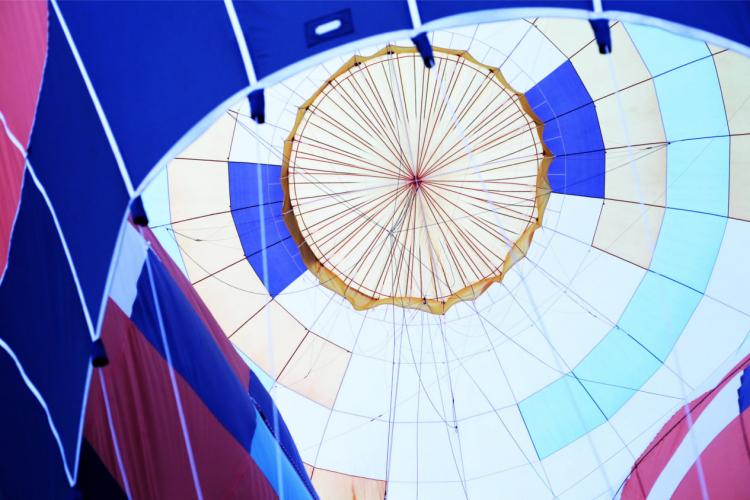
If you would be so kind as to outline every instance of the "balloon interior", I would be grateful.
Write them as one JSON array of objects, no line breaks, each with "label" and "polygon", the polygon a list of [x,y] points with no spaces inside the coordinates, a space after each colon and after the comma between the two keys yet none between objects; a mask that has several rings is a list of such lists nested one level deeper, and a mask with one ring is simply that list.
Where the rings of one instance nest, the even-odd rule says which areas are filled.
[{"label": "balloon interior", "polygon": [[750,85],[750,8],[746,2],[375,2],[0,2],[0,311],[0,420],[0,498],[102,498],[545,499],[746,498],[750,466],[750,259]]}]

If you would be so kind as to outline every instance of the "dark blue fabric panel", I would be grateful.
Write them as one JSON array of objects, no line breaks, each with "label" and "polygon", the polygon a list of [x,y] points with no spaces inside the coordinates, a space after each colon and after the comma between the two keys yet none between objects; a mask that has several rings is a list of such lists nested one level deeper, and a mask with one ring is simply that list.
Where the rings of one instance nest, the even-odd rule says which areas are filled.
[{"label": "dark blue fabric panel", "polygon": [[64,471],[61,456],[42,407],[24,383],[13,361],[5,351],[0,350],[0,416],[0,499],[53,499],[74,498]]},{"label": "dark blue fabric panel", "polygon": [[[53,221],[43,198],[27,172],[24,181],[20,210],[12,237],[7,271],[0,285],[0,336],[11,348],[45,401],[58,431],[65,451],[65,458],[70,470],[73,470],[78,442],[78,434],[92,344],[75,284]],[[16,418],[17,403],[1,405],[0,418]],[[37,428],[35,432],[50,432],[45,418],[44,424]],[[3,376],[1,386],[11,379]],[[28,419],[37,418],[30,413]]]},{"label": "dark blue fabric panel", "polygon": [[738,395],[739,409],[740,413],[744,412],[750,405],[750,368],[745,368],[742,374],[741,379],[741,385],[738,391]]},{"label": "dark blue fabric panel", "polygon": [[255,374],[250,369],[250,378],[249,391],[250,395],[255,402],[258,411],[265,422],[267,427],[279,442],[288,459],[290,460],[309,490],[314,493],[314,489],[307,473],[305,472],[304,465],[286,424],[279,414],[278,421],[278,435],[274,434],[273,415],[274,404],[271,397]]},{"label": "dark blue fabric panel", "polygon": [[[283,192],[280,182],[281,167],[277,165],[238,163],[229,163],[230,202],[235,225],[242,244],[244,253],[254,270],[268,285],[268,290],[273,298],[307,270],[298,249],[286,226],[282,216]],[[265,281],[263,274],[263,247],[260,234],[261,208],[263,213],[268,275]],[[261,207],[258,186],[258,168],[260,168],[263,191],[263,204]]]},{"label": "dark blue fabric panel", "polygon": [[426,23],[444,17],[475,11],[494,9],[523,8],[562,8],[592,10],[592,1],[568,0],[551,0],[547,1],[533,0],[465,0],[457,1],[435,0],[416,0],[419,10],[422,22]]},{"label": "dark blue fabric panel", "polygon": [[546,144],[555,156],[549,170],[549,179],[553,192],[592,197],[603,197],[605,178],[605,151],[595,107],[584,85],[571,62],[567,61],[551,73],[525,94],[530,105],[537,115],[545,124],[543,136]]},{"label": "dark blue fabric panel", "polygon": [[52,202],[74,262],[92,321],[97,320],[106,280],[121,220],[128,203],[128,196],[112,152],[88,92],[56,16],[51,15],[49,26],[49,49],[37,113],[31,138],[29,159]]},{"label": "dark blue fabric panel", "polygon": [[134,184],[138,185],[155,164],[178,139],[209,112],[248,84],[238,47],[224,4],[220,1],[157,1],[135,2],[64,2],[59,4],[106,114]]},{"label": "dark blue fabric panel", "polygon": [[750,47],[750,2],[728,0],[692,0],[688,1],[672,0],[649,1],[615,0],[603,0],[603,9],[608,10],[633,12],[663,19],[700,29],[736,41]]},{"label": "dark blue fabric panel", "polygon": [[[170,275],[155,255],[150,251],[148,257],[153,275],[159,305],[174,368],[187,382],[208,408],[222,424],[249,453],[255,428],[255,409],[246,391],[231,368],[208,330]],[[137,284],[137,297],[132,310],[131,319],[141,332],[167,361],[147,268],[144,266]]]},{"label": "dark blue fabric panel", "polygon": [[76,488],[83,499],[127,500],[127,496],[117,481],[101,460],[94,448],[84,439],[82,443],[79,470],[76,484]]},{"label": "dark blue fabric panel", "polygon": [[[257,77],[262,78],[295,62],[340,45],[370,36],[392,31],[412,28],[407,2],[403,0],[326,1],[320,2],[300,0],[280,1],[253,0],[235,2],[236,11],[246,38]],[[339,36],[323,40],[310,46],[306,33],[306,23],[308,31],[318,25],[331,20],[331,16],[350,20],[351,29],[344,29]]]}]

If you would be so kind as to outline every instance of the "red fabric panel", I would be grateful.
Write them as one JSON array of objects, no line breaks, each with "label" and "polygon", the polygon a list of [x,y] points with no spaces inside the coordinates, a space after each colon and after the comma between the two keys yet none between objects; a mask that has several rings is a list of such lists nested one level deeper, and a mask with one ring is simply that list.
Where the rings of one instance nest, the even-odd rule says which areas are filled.
[{"label": "red fabric panel", "polygon": [[[749,450],[750,444],[747,440],[747,436],[743,435],[743,419],[745,429],[750,431],[750,411],[745,411],[742,415],[731,422],[709,445],[701,455],[701,463],[709,498],[728,500],[738,500],[750,498],[750,459]],[[701,499],[701,489],[696,465],[694,464],[683,479],[675,492],[673,500]]]},{"label": "red fabric panel", "polygon": [[191,304],[198,315],[211,333],[228,362],[244,387],[249,390],[250,370],[231,344],[227,337],[189,281],[161,246],[156,238],[147,227],[142,233],[149,242],[151,246]]},{"label": "red fabric panel", "polygon": [[1,1],[0,6],[0,73],[2,77],[2,86],[0,86],[0,108],[12,132],[24,147],[28,144],[40,87],[47,46],[47,3],[43,1]]},{"label": "red fabric panel", "polygon": [[[103,394],[98,372],[99,369],[95,369],[92,376],[88,399],[85,419],[84,434],[85,439],[92,445],[100,459],[105,466],[118,483],[123,492],[125,491],[124,485],[117,462],[112,440],[107,419],[106,410],[104,403]],[[105,371],[105,377],[109,375]]]},{"label": "red fabric panel", "polygon": [[[47,46],[47,3],[43,1],[0,1],[0,109],[12,133],[24,147],[28,144],[41,82]],[[20,198],[20,186],[23,176],[24,157],[8,138],[4,127],[0,125],[0,275],[5,268],[12,224]]]},{"label": "red fabric panel", "polygon": [[4,271],[8,255],[12,225],[15,218],[20,199],[21,185],[23,174],[24,158],[18,149],[13,145],[3,129],[0,129],[0,277]]},{"label": "red fabric panel", "polygon": [[[196,497],[187,454],[166,362],[117,305],[110,300],[103,327],[103,337],[110,363],[104,370],[121,453],[132,494],[136,498],[174,498],[187,499]],[[249,454],[226,430],[177,372],[177,380],[204,498],[232,498],[236,496],[274,500],[278,497]],[[105,410],[99,392],[94,391],[89,402],[89,412],[93,414],[86,422],[85,435],[115,478],[121,481],[108,432]]]},{"label": "red fabric panel", "polygon": [[[635,463],[630,475],[625,484],[621,499],[626,500],[639,500],[647,497],[659,475],[683,440],[689,430],[690,426],[685,414],[684,408],[680,408],[670,419],[659,432],[649,446]],[[719,391],[738,373],[750,363],[750,355],[733,368],[722,380],[717,386],[703,394],[691,402],[689,406],[693,423],[697,419]]]}]

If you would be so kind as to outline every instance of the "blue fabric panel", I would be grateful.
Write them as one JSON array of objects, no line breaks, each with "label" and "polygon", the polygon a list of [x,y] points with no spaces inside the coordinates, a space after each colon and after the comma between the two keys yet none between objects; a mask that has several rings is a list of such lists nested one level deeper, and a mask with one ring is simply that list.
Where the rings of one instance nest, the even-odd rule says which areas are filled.
[{"label": "blue fabric panel", "polygon": [[301,458],[287,426],[279,414],[278,417],[278,435],[274,434],[273,411],[275,405],[270,395],[252,370],[250,372],[250,383],[249,392],[256,404],[256,408],[260,416],[271,433],[280,444],[282,449],[304,483],[309,491],[313,492],[314,488],[305,469]]},{"label": "blue fabric panel", "polygon": [[[301,0],[275,2],[253,0],[234,2],[238,17],[245,35],[257,77],[262,78],[289,65],[326,50],[357,40],[382,33],[412,28],[407,2],[402,0],[382,1],[375,0],[314,2]],[[318,25],[332,20],[338,14],[343,22],[350,18],[351,29],[342,29],[339,36],[322,40],[311,45],[306,35],[306,23],[308,32]]]},{"label": "blue fabric panel", "polygon": [[[229,175],[230,199],[233,219],[242,244],[244,253],[252,267],[263,282],[268,284],[268,291],[273,298],[307,270],[303,262],[296,244],[286,227],[282,214],[283,192],[280,182],[281,167],[277,165],[238,163],[229,163]],[[265,233],[265,249],[269,276],[263,276],[263,241],[261,237],[261,217],[264,223]],[[262,192],[258,191],[258,169],[260,169]]]},{"label": "blue fabric panel", "polygon": [[[630,398],[660,367],[685,327],[702,297],[700,293],[674,281],[654,273],[648,273],[627,306],[619,322],[581,362],[574,370],[574,376],[567,375],[534,394],[519,404],[533,441],[542,459],[550,455],[596,427],[615,414]],[[554,417],[549,413],[554,408]]]},{"label": "blue fabric panel", "polygon": [[482,10],[517,8],[559,8],[578,9],[592,11],[592,3],[588,1],[568,0],[551,0],[547,1],[531,0],[464,0],[460,1],[432,0],[416,0],[420,13],[421,19],[423,23],[444,17]]},{"label": "blue fabric panel", "polygon": [[49,50],[37,113],[31,138],[29,158],[54,207],[74,263],[92,321],[97,321],[109,268],[121,221],[129,201],[120,173],[92,102],[56,16],[51,15],[49,29]]},{"label": "blue fabric panel", "polygon": [[76,488],[80,492],[80,496],[85,499],[127,500],[127,495],[109,470],[104,464],[94,448],[93,448],[85,438],[82,442],[80,462]]},{"label": "blue fabric panel", "polygon": [[549,168],[549,179],[553,192],[593,197],[604,197],[605,157],[604,147],[595,107],[584,85],[571,62],[566,61],[525,94],[530,105],[537,115],[545,124],[543,136],[546,144],[555,156]]},{"label": "blue fabric panel", "polygon": [[651,264],[651,270],[684,284],[700,292],[705,291],[721,246],[727,219],[722,217],[667,208]]},{"label": "blue fabric panel", "polygon": [[705,43],[675,35],[658,29],[628,24],[627,29],[649,70],[655,77],[654,81],[667,140],[672,141],[668,146],[667,159],[667,206],[725,215],[728,211],[729,159],[729,147],[728,128],[721,89],[713,60]]},{"label": "blue fabric panel", "polygon": [[170,147],[201,119],[218,105],[248,85],[247,78],[234,34],[224,4],[218,1],[182,2],[158,1],[154,2],[61,2],[60,6],[110,124],[135,186],[139,184]]},{"label": "blue fabric panel", "polygon": [[518,407],[527,426],[531,439],[540,458],[545,458],[604,422],[605,418],[581,383],[569,374],[557,380],[541,391],[536,393],[519,403]]},{"label": "blue fabric panel", "polygon": [[[159,305],[174,368],[187,382],[208,408],[240,444],[251,454],[256,445],[254,436],[260,428],[265,429],[265,425],[257,425],[257,414],[254,403],[227,362],[217,344],[166,269],[153,253],[149,252],[148,257],[152,272]],[[131,316],[132,321],[166,360],[165,352],[147,269],[145,265],[137,284],[138,292]],[[296,454],[294,443],[290,440],[280,442]],[[287,468],[291,466],[284,460]]]},{"label": "blue fabric panel", "polygon": [[738,390],[738,397],[739,409],[740,413],[744,412],[750,405],[750,368],[745,368],[741,376],[741,384]]},{"label": "blue fabric panel", "polygon": [[61,499],[74,497],[65,474],[58,446],[54,439],[43,409],[24,383],[11,357],[0,348],[0,409],[0,451],[0,498],[9,499]]},{"label": "blue fabric panel", "polygon": [[638,13],[667,20],[711,32],[746,45],[750,45],[750,3],[734,1],[698,0],[685,1],[673,0],[649,1],[615,0],[604,0],[603,9]]},{"label": "blue fabric panel", "polygon": [[317,495],[313,489],[308,489],[306,482],[301,479],[306,476],[304,468],[301,475],[295,471],[291,463],[285,460],[280,461],[281,470],[277,470],[277,455],[279,451],[279,445],[269,430],[265,425],[258,425],[253,439],[251,455],[254,460],[266,477],[276,493],[282,498],[299,500],[312,498],[317,499]]},{"label": "blue fabric panel", "polygon": [[[61,243],[46,203],[27,172],[21,197],[20,210],[11,240],[8,267],[0,285],[0,317],[2,321],[0,336],[11,348],[45,401],[60,436],[69,470],[73,470],[79,442],[79,425],[82,418],[84,392],[86,385],[92,344],[74,281]],[[3,411],[3,418],[12,416]],[[5,410],[16,405],[4,405]]]},{"label": "blue fabric panel", "polygon": [[[178,286],[154,254],[149,251],[148,258],[151,266],[156,291],[174,368],[185,379],[214,415],[244,448],[249,451],[255,427],[255,410],[247,394],[204,324]],[[147,270],[144,265],[137,287],[137,295],[130,318],[143,334],[166,360],[165,351]]]}]

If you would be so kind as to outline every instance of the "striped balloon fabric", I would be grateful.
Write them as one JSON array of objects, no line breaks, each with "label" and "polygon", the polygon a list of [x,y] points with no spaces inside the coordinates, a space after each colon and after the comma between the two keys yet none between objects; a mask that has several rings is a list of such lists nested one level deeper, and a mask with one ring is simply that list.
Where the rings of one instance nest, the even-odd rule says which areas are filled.
[{"label": "striped balloon fabric", "polygon": [[695,498],[742,499],[748,496],[748,479],[750,472],[750,402],[750,356],[747,356],[727,373],[718,385],[700,396],[678,411],[663,427],[646,450],[637,460],[622,492],[621,499],[670,498],[679,500]]},{"label": "striped balloon fabric", "polygon": [[748,242],[750,235],[749,113],[750,4],[746,2],[581,0],[127,1],[0,0],[0,498],[128,497],[135,498],[485,498],[503,494],[521,498],[610,498],[661,425],[743,343],[750,325]]}]

